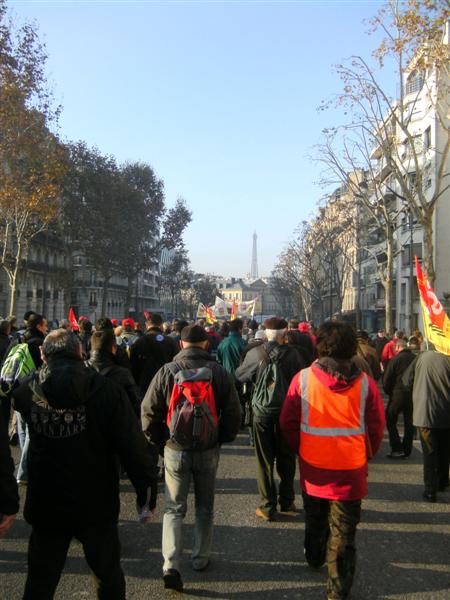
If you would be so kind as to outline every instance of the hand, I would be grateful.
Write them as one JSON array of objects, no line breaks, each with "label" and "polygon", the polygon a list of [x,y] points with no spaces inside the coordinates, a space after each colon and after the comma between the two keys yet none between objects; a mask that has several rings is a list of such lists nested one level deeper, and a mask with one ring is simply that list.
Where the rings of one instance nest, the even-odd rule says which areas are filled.
[{"label": "hand", "polygon": [[16,517],[16,513],[12,515],[0,515],[0,538],[4,537],[5,535],[12,525]]}]

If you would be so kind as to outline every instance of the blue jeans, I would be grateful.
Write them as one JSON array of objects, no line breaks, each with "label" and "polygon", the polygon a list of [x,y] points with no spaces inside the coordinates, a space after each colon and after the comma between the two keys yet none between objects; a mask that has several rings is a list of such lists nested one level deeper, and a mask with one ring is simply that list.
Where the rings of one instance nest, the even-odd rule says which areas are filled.
[{"label": "blue jeans", "polygon": [[19,444],[21,449],[21,455],[20,462],[18,467],[17,476],[17,481],[28,481],[28,463],[27,459],[29,443],[29,434],[28,427],[25,420],[20,413],[16,411],[17,423],[17,431],[19,440]]},{"label": "blue jeans", "polygon": [[182,523],[187,511],[187,500],[191,479],[193,477],[195,498],[195,515],[194,542],[191,556],[193,567],[200,570],[205,567],[209,560],[212,538],[214,507],[215,484],[220,452],[219,447],[204,451],[176,451],[166,446],[164,454],[165,470],[165,494],[166,508],[163,520],[162,549],[164,561],[163,570],[174,569],[179,570],[180,564],[180,559],[183,549]]}]

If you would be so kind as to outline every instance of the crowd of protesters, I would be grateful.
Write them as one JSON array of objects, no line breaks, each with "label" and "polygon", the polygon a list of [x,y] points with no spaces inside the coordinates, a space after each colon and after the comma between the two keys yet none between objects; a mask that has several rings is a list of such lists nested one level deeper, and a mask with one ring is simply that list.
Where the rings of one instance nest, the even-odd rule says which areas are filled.
[{"label": "crowd of protesters", "polygon": [[[103,317],[94,323],[81,316],[77,324],[64,320],[50,331],[44,316],[28,310],[21,328],[14,317],[0,321],[1,399],[0,424],[0,538],[9,530],[19,509],[18,484],[26,486],[24,517],[31,527],[24,599],[53,599],[72,537],[80,540],[100,598],[125,599],[125,579],[121,567],[118,531],[120,476],[126,473],[136,492],[137,518],[144,524],[154,519],[158,488],[158,475],[164,477],[165,507],[162,538],[164,588],[182,592],[181,556],[183,551],[182,531],[191,479],[194,483],[195,521],[191,565],[196,572],[209,568],[212,542],[215,486],[221,444],[233,441],[241,428],[248,427],[250,445],[254,447],[257,468],[255,474],[260,500],[254,514],[264,522],[276,521],[278,513],[297,516],[294,482],[298,460],[305,518],[304,553],[310,567],[328,566],[327,599],[343,600],[349,597],[356,564],[355,533],[361,517],[361,502],[368,492],[368,461],[377,453],[387,425],[391,460],[407,460],[412,452],[414,435],[419,434],[424,456],[424,501],[436,502],[438,493],[449,487],[450,427],[450,358],[427,348],[418,330],[408,337],[400,330],[390,339],[382,329],[372,337],[342,321],[330,320],[315,329],[312,323],[272,317],[262,323],[238,318],[211,324],[180,319],[166,324],[159,314],[150,315],[144,328],[130,317],[120,322]],[[31,373],[6,384],[8,368],[19,372],[19,359],[32,364]],[[22,453],[17,470],[11,458],[10,445],[18,442]],[[402,438],[397,427],[400,415],[404,423]],[[384,408],[381,387],[389,398]]]}]

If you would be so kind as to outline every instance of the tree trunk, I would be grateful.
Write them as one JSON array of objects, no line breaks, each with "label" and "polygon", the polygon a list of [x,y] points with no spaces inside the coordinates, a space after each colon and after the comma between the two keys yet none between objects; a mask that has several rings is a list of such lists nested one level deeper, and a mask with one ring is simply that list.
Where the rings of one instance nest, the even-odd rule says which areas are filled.
[{"label": "tree trunk", "polygon": [[13,316],[16,312],[17,292],[17,282],[22,256],[22,244],[18,240],[17,247],[14,269],[8,273],[9,279],[10,289],[10,293],[9,314]]},{"label": "tree trunk", "polygon": [[14,271],[10,278],[10,291],[9,314],[13,316],[16,312],[17,290],[17,267],[15,267]]},{"label": "tree trunk", "polygon": [[385,328],[387,333],[393,333],[392,313],[393,301],[393,284],[394,262],[394,240],[392,228],[393,227],[387,226],[385,233],[386,233],[386,253],[387,257],[386,272],[385,276],[381,278],[382,284],[385,291]]},{"label": "tree trunk", "polygon": [[[435,278],[434,261],[433,227],[432,222],[432,216],[423,221],[423,265],[425,273],[429,281],[431,286],[433,286]],[[411,261],[412,259],[412,250],[411,248]]]}]

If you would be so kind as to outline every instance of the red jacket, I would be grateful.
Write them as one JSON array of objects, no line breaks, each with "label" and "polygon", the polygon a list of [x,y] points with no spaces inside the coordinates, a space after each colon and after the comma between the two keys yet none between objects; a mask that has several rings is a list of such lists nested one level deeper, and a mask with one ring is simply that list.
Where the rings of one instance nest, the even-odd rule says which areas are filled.
[{"label": "red jacket", "polygon": [[[358,469],[346,470],[331,470],[314,467],[304,461],[299,456],[300,470],[300,478],[302,489],[312,496],[333,500],[356,500],[365,497],[369,491],[367,482],[368,470],[367,463]],[[292,379],[280,416],[280,427],[292,450],[298,453],[300,432],[301,414],[301,395],[299,374]],[[375,382],[372,378],[368,376],[369,388],[365,412],[365,421],[372,454],[376,454],[383,438],[385,422],[383,403]],[[352,384],[361,371],[357,370],[351,376],[346,378],[341,377],[327,369],[317,360],[311,367],[321,382],[332,390],[344,390]]]},{"label": "red jacket", "polygon": [[385,370],[390,360],[397,355],[396,346],[397,339],[395,338],[387,343],[384,347],[382,351],[381,357],[381,361]]}]

